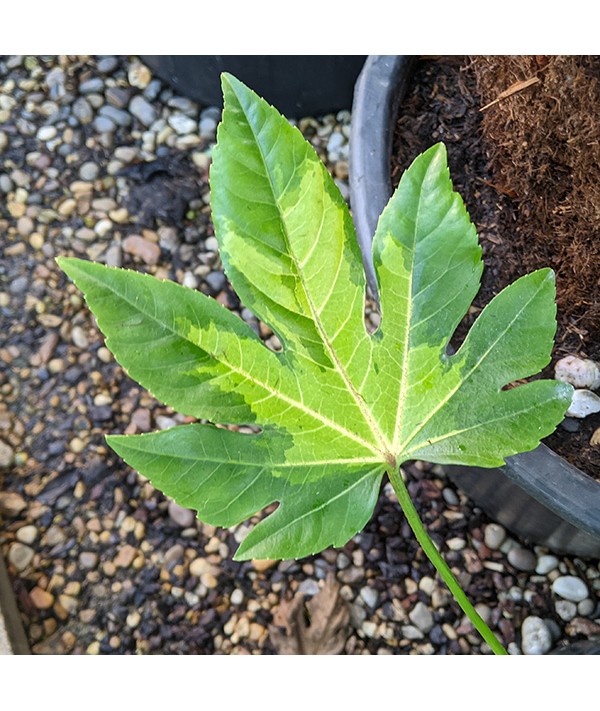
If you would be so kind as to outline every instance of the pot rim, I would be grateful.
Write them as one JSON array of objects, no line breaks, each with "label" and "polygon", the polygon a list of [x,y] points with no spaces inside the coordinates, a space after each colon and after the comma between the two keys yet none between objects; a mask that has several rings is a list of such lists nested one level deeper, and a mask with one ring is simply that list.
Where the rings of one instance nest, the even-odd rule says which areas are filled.
[{"label": "pot rim", "polygon": [[[390,167],[394,123],[398,106],[404,95],[416,58],[408,55],[369,55],[356,83],[352,113],[350,145],[350,198],[357,235],[370,288],[376,294],[376,282],[371,253],[372,238],[380,215],[392,194],[391,172]],[[563,519],[596,538],[600,538],[600,482],[573,465],[542,443],[536,449],[506,458],[506,463],[500,470],[525,491]],[[470,471],[490,471],[469,466]]]}]

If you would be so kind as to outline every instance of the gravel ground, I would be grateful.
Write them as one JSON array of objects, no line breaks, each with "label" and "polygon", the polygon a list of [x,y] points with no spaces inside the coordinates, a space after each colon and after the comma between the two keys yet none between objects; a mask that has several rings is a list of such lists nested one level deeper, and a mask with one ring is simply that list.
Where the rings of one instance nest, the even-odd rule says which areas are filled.
[{"label": "gravel ground", "polygon": [[[54,264],[56,255],[74,255],[147,272],[202,290],[240,314],[267,341],[273,334],[240,305],[223,275],[210,220],[207,175],[219,112],[173,94],[135,57],[50,57],[0,58],[0,243],[3,257],[0,267],[0,540],[33,653],[64,654],[270,654],[278,652],[270,627],[283,602],[299,591],[309,598],[323,588],[328,572],[334,573],[350,612],[350,625],[342,649],[349,654],[489,654],[414,541],[389,486],[383,489],[373,520],[343,548],[298,561],[237,563],[230,559],[247,526],[222,531],[196,521],[194,514],[170,503],[106,448],[103,434],[146,432],[186,421],[132,382],[112,358],[80,296]],[[436,468],[417,463],[408,467],[409,488],[429,529],[479,611],[513,653],[544,653],[573,641],[600,638],[599,562],[557,556],[514,540],[476,508]],[[347,197],[349,113],[301,120],[298,124],[328,164]]]}]

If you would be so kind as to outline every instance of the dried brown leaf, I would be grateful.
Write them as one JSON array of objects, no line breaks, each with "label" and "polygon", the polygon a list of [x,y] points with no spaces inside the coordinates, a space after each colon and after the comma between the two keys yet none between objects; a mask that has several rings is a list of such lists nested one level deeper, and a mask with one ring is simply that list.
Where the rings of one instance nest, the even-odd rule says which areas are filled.
[{"label": "dried brown leaf", "polygon": [[349,610],[347,604],[340,594],[340,586],[331,572],[327,577],[324,587],[311,599],[305,603],[305,594],[297,593],[292,600],[282,601],[274,614],[274,623],[269,630],[272,642],[279,655],[328,655],[339,654],[343,651],[349,632]]}]

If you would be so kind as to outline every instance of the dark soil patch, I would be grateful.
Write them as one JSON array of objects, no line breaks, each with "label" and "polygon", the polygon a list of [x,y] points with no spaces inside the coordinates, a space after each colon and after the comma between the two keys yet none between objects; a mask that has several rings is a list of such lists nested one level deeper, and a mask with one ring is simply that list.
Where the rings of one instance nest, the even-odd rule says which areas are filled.
[{"label": "dark soil patch", "polygon": [[[417,155],[440,140],[446,144],[450,169],[455,187],[462,196],[479,233],[485,267],[480,290],[469,313],[455,336],[460,340],[482,309],[499,291],[519,277],[535,269],[550,266],[557,272],[558,327],[551,365],[542,374],[553,378],[553,365],[562,356],[573,354],[600,360],[600,283],[595,269],[592,279],[585,262],[589,242],[579,241],[577,263],[572,259],[573,242],[568,239],[568,228],[564,223],[560,231],[544,232],[555,236],[553,240],[531,237],[532,231],[548,229],[561,218],[563,222],[574,213],[565,208],[566,191],[559,192],[563,208],[544,220],[540,216],[528,221],[526,216],[542,211],[557,191],[551,175],[526,193],[526,198],[516,196],[515,189],[494,170],[500,150],[497,143],[493,148],[484,133],[482,124],[485,114],[479,110],[486,102],[480,99],[474,65],[479,59],[459,56],[420,60],[417,64],[397,121],[392,160],[392,180],[396,186],[402,173]],[[569,420],[565,424],[571,431],[562,426],[544,442],[577,467],[600,480],[600,464],[597,449],[588,445],[592,434],[600,425],[600,414],[577,421]],[[595,223],[595,231],[587,233],[600,245],[600,218]],[[522,156],[519,165],[523,174],[527,171],[527,158]],[[545,195],[536,202],[531,195],[544,189]],[[578,186],[578,191],[585,194],[585,186]],[[585,214],[592,221],[591,207]],[[593,106],[600,113],[600,102]]]}]

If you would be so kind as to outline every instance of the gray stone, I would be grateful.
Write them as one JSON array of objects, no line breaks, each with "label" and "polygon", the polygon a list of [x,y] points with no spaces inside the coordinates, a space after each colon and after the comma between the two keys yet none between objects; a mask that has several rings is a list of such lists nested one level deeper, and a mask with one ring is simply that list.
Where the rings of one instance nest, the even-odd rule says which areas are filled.
[{"label": "gray stone", "polygon": [[195,116],[198,111],[198,106],[193,101],[186,97],[175,96],[168,100],[167,104],[168,106],[177,110],[189,116]]},{"label": "gray stone", "polygon": [[20,572],[24,571],[29,565],[33,559],[34,555],[34,550],[25,544],[19,542],[15,542],[10,547],[8,554],[8,561]]},{"label": "gray stone", "polygon": [[174,251],[179,244],[179,239],[177,231],[174,227],[162,226],[158,229],[159,241],[159,245],[168,251]]},{"label": "gray stone", "polygon": [[196,121],[193,119],[182,113],[175,113],[168,117],[168,124],[180,135],[184,135],[196,132]]},{"label": "gray stone", "polygon": [[573,392],[572,401],[566,413],[568,416],[578,418],[584,418],[591,414],[594,414],[600,411],[600,397],[589,390],[580,389]]},{"label": "gray stone", "polygon": [[98,177],[99,173],[99,166],[93,162],[89,161],[82,164],[79,170],[79,176],[81,180],[86,181],[93,181]]},{"label": "gray stone", "polygon": [[558,616],[563,620],[567,622],[571,620],[576,616],[577,612],[577,605],[573,602],[569,600],[558,600],[555,604],[555,609]]},{"label": "gray stone", "polygon": [[103,261],[107,266],[118,267],[122,267],[122,250],[120,244],[116,243],[115,244],[111,244],[105,252]]},{"label": "gray stone", "polygon": [[115,148],[114,153],[115,159],[125,164],[131,163],[137,157],[139,153],[137,148],[132,146],[122,146]]},{"label": "gray stone", "polygon": [[215,136],[217,126],[217,122],[214,118],[210,117],[203,117],[199,122],[198,130],[201,138],[212,140]]},{"label": "gray stone", "polygon": [[100,78],[92,78],[85,81],[79,85],[79,92],[82,94],[86,94],[102,92],[104,88],[104,81]]},{"label": "gray stone", "polygon": [[152,101],[156,99],[160,93],[162,87],[159,79],[152,79],[146,88],[144,89],[143,94],[147,100]]},{"label": "gray stone", "polygon": [[196,517],[193,511],[180,506],[173,501],[170,501],[168,507],[168,513],[170,518],[174,523],[182,528],[189,528],[194,524]]},{"label": "gray stone", "polygon": [[577,611],[579,615],[586,617],[592,617],[595,609],[597,605],[590,598],[586,598],[586,599],[578,603],[577,607]]},{"label": "gray stone", "polygon": [[207,283],[213,292],[217,293],[221,291],[224,287],[226,283],[226,278],[223,272],[218,271],[209,273],[205,278],[206,283]]},{"label": "gray stone", "polygon": [[140,95],[136,95],[131,100],[129,104],[129,112],[145,126],[150,126],[157,119],[158,115],[156,109]]},{"label": "gray stone", "polygon": [[0,441],[0,469],[5,468],[11,467],[14,461],[14,452],[11,446],[1,440]]},{"label": "gray stone", "polygon": [[111,105],[104,105],[99,110],[99,114],[108,118],[117,125],[123,127],[128,127],[132,122],[131,115],[126,111]]},{"label": "gray stone", "polygon": [[221,120],[221,113],[222,113],[220,108],[215,106],[210,106],[212,107],[207,107],[203,109],[200,115],[200,119],[210,118],[217,123]]},{"label": "gray stone", "polygon": [[303,594],[308,596],[312,596],[316,595],[319,591],[319,587],[317,581],[311,578],[308,578],[301,582],[298,588],[298,591]]},{"label": "gray stone", "polygon": [[432,613],[426,605],[419,600],[409,615],[410,621],[420,630],[425,633],[428,633],[434,625],[434,621]]},{"label": "gray stone", "polygon": [[72,110],[73,114],[81,124],[87,124],[92,121],[94,114],[93,110],[89,103],[85,97],[80,97],[73,103]]},{"label": "gray stone", "polygon": [[535,555],[530,551],[519,547],[515,547],[510,550],[507,557],[510,564],[514,566],[517,570],[529,572],[535,569],[537,561]]},{"label": "gray stone", "polygon": [[161,415],[157,415],[155,419],[157,425],[158,425],[159,429],[164,430],[169,429],[177,425],[177,421],[173,418]]},{"label": "gray stone", "polygon": [[105,116],[97,116],[94,120],[93,125],[94,129],[99,133],[109,133],[114,132],[116,126],[112,120]]},{"label": "gray stone", "polygon": [[104,74],[110,74],[117,68],[119,63],[117,57],[113,56],[105,56],[98,59],[96,67],[98,72]]},{"label": "gray stone", "polygon": [[567,600],[575,602],[579,602],[589,597],[588,589],[583,581],[579,577],[567,575],[557,578],[552,584],[552,589],[554,593]]},{"label": "gray stone", "polygon": [[54,67],[46,76],[46,83],[49,89],[50,98],[54,100],[64,97],[66,93],[65,84],[65,73],[63,69],[59,67]]},{"label": "gray stone", "polygon": [[131,98],[132,94],[131,89],[120,87],[111,87],[106,90],[105,95],[107,102],[113,106],[122,109],[126,108]]},{"label": "gray stone", "polygon": [[9,176],[5,174],[0,174],[0,192],[5,194],[9,193],[14,189],[14,185],[12,181]]},{"label": "gray stone", "polygon": [[506,538],[506,531],[500,524],[491,523],[486,526],[484,532],[484,541],[487,547],[493,550],[498,550]]},{"label": "gray stone", "polygon": [[374,588],[369,586],[366,586],[360,589],[360,596],[369,608],[374,609],[377,607],[379,600],[379,593]]},{"label": "gray stone", "polygon": [[179,544],[175,544],[168,549],[165,554],[164,559],[164,563],[168,566],[176,563],[182,560],[184,555],[185,550],[183,545]]},{"label": "gray stone", "polygon": [[79,565],[83,568],[88,570],[96,568],[98,561],[98,556],[95,552],[87,551],[82,551],[79,556]]},{"label": "gray stone", "polygon": [[540,575],[546,575],[550,572],[558,567],[559,561],[556,556],[547,554],[548,555],[541,555],[538,559],[536,568],[535,572]]},{"label": "gray stone", "polygon": [[402,636],[408,640],[419,640],[424,638],[423,632],[416,627],[412,625],[405,625],[401,627]]},{"label": "gray stone", "polygon": [[20,276],[13,280],[9,288],[10,292],[14,294],[19,294],[24,292],[27,290],[29,283],[29,278],[26,276]]},{"label": "gray stone", "polygon": [[552,647],[552,637],[549,629],[544,620],[536,616],[529,616],[524,621],[521,628],[522,641],[521,646],[524,655],[542,655],[547,653]]},{"label": "gray stone", "polygon": [[53,126],[42,126],[37,132],[37,136],[38,140],[43,141],[49,141],[55,138],[57,134],[57,129]]}]

